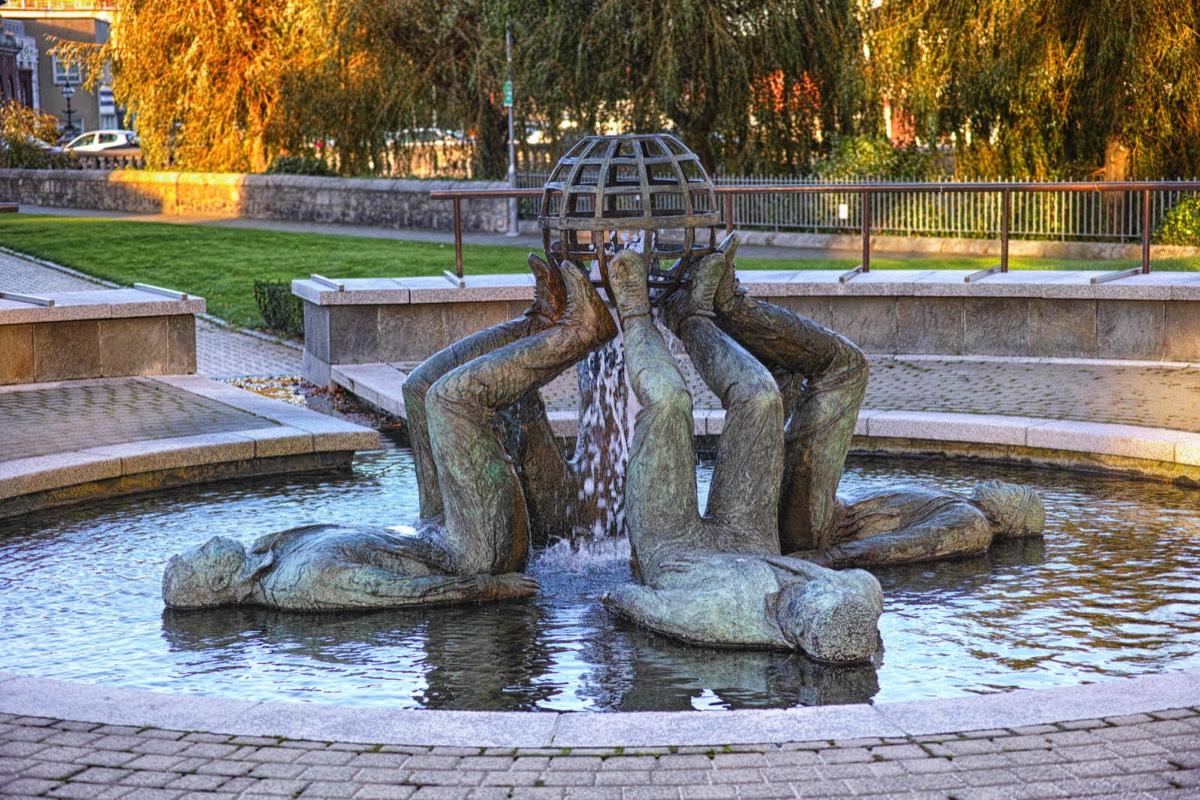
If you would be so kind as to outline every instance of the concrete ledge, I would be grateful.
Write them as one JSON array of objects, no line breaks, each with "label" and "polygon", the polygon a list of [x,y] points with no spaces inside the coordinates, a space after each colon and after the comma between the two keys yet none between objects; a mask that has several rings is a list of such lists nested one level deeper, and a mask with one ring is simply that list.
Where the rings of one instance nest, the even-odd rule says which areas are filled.
[{"label": "concrete ledge", "polygon": [[1193,706],[1200,693],[1200,668],[1078,686],[955,698],[866,705],[821,706],[776,710],[738,710],[715,713],[691,712],[546,713],[356,709],[314,704],[258,703],[82,684],[0,673],[0,712],[106,724],[251,736],[277,736],[300,740],[427,746],[500,747],[606,747],[727,745],[917,736],[1033,725],[1146,713]]},{"label": "concrete ledge", "polygon": [[[970,270],[888,270],[874,270],[841,283],[838,270],[739,270],[739,279],[752,295],[766,297],[835,296],[870,296],[1015,297],[1064,299],[1149,300],[1200,300],[1200,272],[1154,272],[1105,283],[1093,284],[1090,279],[1111,270],[1081,271],[1018,270],[968,283],[964,281]],[[308,279],[293,281],[293,294],[317,305],[342,305],[475,302],[498,300],[531,300],[533,280],[528,273],[495,275],[465,275],[466,287],[458,288],[442,277],[378,279],[337,279],[346,286],[342,292]]]},{"label": "concrete ledge", "polygon": [[[91,319],[125,318],[150,316],[193,315],[205,312],[205,300],[200,297],[177,300],[134,289],[118,289],[75,292],[55,292],[42,295],[54,301],[54,305],[48,307],[0,298],[0,325],[9,325]],[[0,291],[5,290],[1,278]]]},{"label": "concrete ledge", "polygon": [[[746,270],[739,275],[748,292],[794,311],[847,336],[867,352],[879,354],[1091,358],[1169,362],[1200,361],[1200,273],[1159,272],[1098,284],[1090,282],[1103,271],[1017,271],[966,283],[967,270],[877,270],[841,283],[835,270]],[[467,276],[462,288],[441,277],[345,280],[342,292],[311,280],[294,281],[293,292],[304,300],[305,346],[303,375],[316,383],[329,385],[332,365],[421,361],[458,340],[488,326],[521,315],[533,295],[532,277],[526,274]]]}]

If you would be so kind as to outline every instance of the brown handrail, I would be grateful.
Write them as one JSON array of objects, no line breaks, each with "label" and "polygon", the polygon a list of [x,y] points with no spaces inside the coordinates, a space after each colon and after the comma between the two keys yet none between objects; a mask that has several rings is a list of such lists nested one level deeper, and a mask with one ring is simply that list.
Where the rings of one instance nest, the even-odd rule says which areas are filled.
[{"label": "brown handrail", "polygon": [[[921,182],[776,185],[748,186],[717,186],[714,192],[724,196],[725,227],[727,232],[733,231],[733,199],[735,195],[784,194],[862,193],[862,273],[870,272],[870,232],[871,222],[870,195],[895,192],[930,193],[961,192],[971,193],[1000,192],[1002,200],[1000,272],[1007,272],[1012,192],[1056,192],[1060,193],[1103,192],[1142,192],[1142,274],[1150,273],[1150,192],[1163,190],[1184,191],[1200,191],[1200,181],[1126,181],[1122,182]],[[483,190],[433,191],[430,198],[453,200],[456,268],[459,280],[463,278],[461,223],[461,200],[466,199],[501,199],[542,197],[542,189],[491,189]]]}]

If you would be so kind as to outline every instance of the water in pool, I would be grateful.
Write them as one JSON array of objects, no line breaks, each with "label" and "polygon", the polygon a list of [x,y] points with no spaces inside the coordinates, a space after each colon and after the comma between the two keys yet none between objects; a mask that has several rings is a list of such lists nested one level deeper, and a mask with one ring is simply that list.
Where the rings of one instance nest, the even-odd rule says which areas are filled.
[{"label": "water in pool", "polygon": [[301,615],[246,608],[182,613],[164,611],[158,589],[166,558],[219,533],[248,542],[264,533],[315,521],[393,525],[416,518],[415,482],[409,450],[391,443],[382,451],[362,455],[351,473],[224,483],[103,502],[0,521],[0,616],[4,630],[0,670],[43,677],[244,699],[401,708],[621,711],[744,708],[907,700],[1065,685],[1200,666],[1200,495],[1196,490],[1057,472],[891,460],[851,461],[843,487],[910,482],[964,491],[991,476],[1032,485],[1043,493],[1048,511],[1045,540],[1003,543],[981,558],[874,570],[884,587],[883,652],[874,665],[830,668],[794,654],[699,649],[665,640],[612,618],[595,600],[608,585],[628,579],[627,550],[614,546],[583,555],[554,550],[536,556],[530,570],[544,589],[533,601],[463,608]]}]

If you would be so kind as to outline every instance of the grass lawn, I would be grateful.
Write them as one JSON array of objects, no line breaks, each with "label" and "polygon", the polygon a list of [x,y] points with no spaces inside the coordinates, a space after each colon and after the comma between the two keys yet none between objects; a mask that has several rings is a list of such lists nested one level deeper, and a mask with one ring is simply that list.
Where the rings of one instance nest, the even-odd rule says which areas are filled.
[{"label": "grass lawn", "polygon": [[[289,233],[204,226],[20,214],[0,217],[0,246],[69,267],[119,284],[150,283],[206,298],[209,313],[244,327],[261,327],[263,323],[253,300],[253,280],[289,280],[315,273],[337,278],[435,276],[454,268],[453,245],[315,234]],[[525,271],[524,253],[516,246],[464,246],[464,267],[467,275]],[[981,269],[996,263],[995,257],[971,258],[930,257],[910,260],[872,259],[872,269]],[[849,269],[858,262],[850,259],[788,260],[739,258],[741,269]],[[1137,262],[1058,261],[1011,258],[1011,268],[1117,270]],[[1200,271],[1200,259],[1174,259],[1154,263],[1159,270]]]}]

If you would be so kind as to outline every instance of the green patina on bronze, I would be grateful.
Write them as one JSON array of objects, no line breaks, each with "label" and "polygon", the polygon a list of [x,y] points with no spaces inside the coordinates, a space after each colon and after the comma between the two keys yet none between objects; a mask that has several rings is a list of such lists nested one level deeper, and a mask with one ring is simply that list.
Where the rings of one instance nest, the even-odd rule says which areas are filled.
[{"label": "green patina on bronze", "polygon": [[[240,544],[220,537],[169,561],[163,584],[164,601],[176,609],[247,603],[306,610],[480,602],[529,596],[538,586],[523,576],[531,545],[595,529],[602,499],[584,492],[583,443],[603,440],[616,426],[615,408],[582,407],[578,455],[569,461],[553,435],[539,389],[613,340],[619,331],[592,282],[605,286],[621,322],[625,380],[640,404],[621,490],[635,581],[615,588],[601,599],[613,612],[669,637],[710,646],[801,650],[816,660],[841,663],[865,662],[877,652],[883,599],[878,580],[861,569],[830,570],[977,554],[999,538],[1040,534],[1045,515],[1040,498],[1030,489],[988,481],[972,495],[902,486],[839,499],[836,492],[868,379],[867,361],[854,343],[793,312],[747,295],[735,277],[736,233],[716,247],[697,245],[692,226],[716,221],[697,217],[690,204],[677,222],[688,228],[674,268],[662,270],[663,240],[628,238],[608,210],[646,232],[656,225],[651,197],[609,209],[607,189],[622,183],[622,158],[644,173],[628,187],[654,187],[648,168],[670,166],[684,189],[690,185],[669,143],[631,136],[628,157],[621,142],[599,137],[580,153],[563,188],[580,187],[584,168],[610,170],[592,181],[592,205],[566,205],[558,222],[543,220],[544,227],[572,234],[548,246],[547,260],[529,255],[536,285],[534,302],[524,316],[474,334],[431,357],[410,375],[403,389],[418,482],[421,525],[411,536],[376,528],[321,525],[302,527],[263,537],[247,553]],[[699,510],[694,458],[692,397],[652,313],[655,305],[726,412],[706,510]],[[587,243],[573,235],[579,229],[605,234]],[[591,255],[597,275],[574,258]],[[599,378],[582,368],[581,384]]]}]

